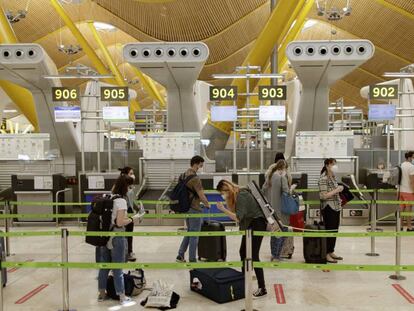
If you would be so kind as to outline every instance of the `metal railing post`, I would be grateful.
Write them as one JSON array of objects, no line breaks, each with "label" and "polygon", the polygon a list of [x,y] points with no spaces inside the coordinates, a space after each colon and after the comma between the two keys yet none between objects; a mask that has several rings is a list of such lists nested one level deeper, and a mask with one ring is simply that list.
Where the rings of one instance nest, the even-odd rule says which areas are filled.
[{"label": "metal railing post", "polygon": [[245,233],[246,235],[246,256],[244,265],[245,281],[245,309],[241,310],[243,311],[258,311],[254,309],[253,308],[253,297],[252,284],[253,272],[252,249],[252,231],[251,229],[247,229]]},{"label": "metal railing post", "polygon": [[[8,258],[10,255],[10,239],[7,235],[5,238],[5,253]],[[5,201],[4,209],[4,213],[5,215],[9,214],[9,202],[7,201]],[[4,219],[5,225],[5,232],[8,233],[9,231],[9,219],[7,218]]]},{"label": "metal railing post", "polygon": [[[396,239],[395,263],[396,266],[400,266],[401,262],[401,237],[398,233],[402,232],[401,231],[401,217],[399,208],[397,206],[396,217],[396,230],[397,234]],[[396,270],[394,275],[389,276],[390,279],[397,280],[404,280],[407,278],[401,275],[399,270]]]},{"label": "metal railing post", "polygon": [[[74,310],[69,308],[69,272],[68,268],[63,267],[62,270],[62,291],[63,305],[63,309],[58,311],[76,311]],[[61,257],[62,263],[68,263],[68,232],[67,228],[62,228],[61,231]]]},{"label": "metal railing post", "polygon": [[[372,234],[372,232],[376,232],[377,228],[376,227],[377,217],[376,213],[377,209],[377,207],[376,203],[378,198],[378,193],[376,189],[373,194],[374,196],[372,200],[371,201],[370,207],[371,209],[371,225],[369,230]],[[375,252],[375,237],[373,236],[372,235],[370,239],[371,241],[371,249],[370,253],[365,254],[368,256],[379,256],[379,254]]]}]

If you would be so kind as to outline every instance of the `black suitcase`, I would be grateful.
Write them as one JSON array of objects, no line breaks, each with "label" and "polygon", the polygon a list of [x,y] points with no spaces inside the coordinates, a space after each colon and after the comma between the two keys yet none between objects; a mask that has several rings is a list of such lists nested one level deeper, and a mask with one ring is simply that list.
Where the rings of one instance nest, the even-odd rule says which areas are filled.
[{"label": "black suitcase", "polygon": [[[4,262],[6,261],[6,257],[5,242],[4,237],[0,237],[0,253],[1,261]],[[7,270],[6,268],[2,268],[1,273],[2,273],[2,277],[3,287],[6,286],[7,282]],[[1,230],[0,232],[2,232]]]},{"label": "black suitcase", "polygon": [[[322,237],[303,237],[303,246],[304,258],[306,263],[311,263],[326,264],[327,262],[326,258],[327,254],[327,242],[326,238]],[[325,227],[321,224],[315,223],[312,225],[305,225],[305,229],[314,230],[325,230]]]},{"label": "black suitcase", "polygon": [[225,303],[245,298],[245,279],[243,273],[230,268],[214,268],[212,269],[195,269],[190,271],[190,278],[191,290],[196,292],[218,303]]},{"label": "black suitcase", "polygon": [[[198,260],[217,261],[225,261],[227,253],[226,246],[226,236],[216,236],[214,237],[199,237],[198,248]],[[203,222],[201,229],[201,231],[225,231],[225,228],[223,224],[217,221],[208,220]]]}]

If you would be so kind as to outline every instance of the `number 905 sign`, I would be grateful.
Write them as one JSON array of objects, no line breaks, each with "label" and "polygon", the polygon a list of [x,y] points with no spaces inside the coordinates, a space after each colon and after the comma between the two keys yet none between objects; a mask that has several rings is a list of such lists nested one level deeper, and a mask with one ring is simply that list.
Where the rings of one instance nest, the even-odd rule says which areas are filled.
[{"label": "number 905 sign", "polygon": [[128,99],[128,87],[101,87],[101,100],[104,101],[127,101]]},{"label": "number 905 sign", "polygon": [[398,93],[398,85],[373,85],[375,86],[370,86],[369,91],[369,95],[370,99],[381,99],[385,100],[398,99],[399,94]]}]

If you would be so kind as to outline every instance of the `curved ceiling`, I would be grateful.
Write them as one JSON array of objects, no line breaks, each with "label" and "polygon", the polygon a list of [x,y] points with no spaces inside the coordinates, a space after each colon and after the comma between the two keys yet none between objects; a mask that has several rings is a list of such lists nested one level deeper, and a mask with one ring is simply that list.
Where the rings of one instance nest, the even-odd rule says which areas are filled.
[{"label": "curved ceiling", "polygon": [[[113,32],[99,32],[127,81],[135,80],[134,73],[123,60],[118,48],[122,44],[133,41],[203,41],[210,47],[210,56],[200,76],[202,80],[210,81],[212,73],[225,73],[232,72],[236,66],[241,64],[249,52],[255,40],[263,28],[270,14],[270,0],[142,0],[85,0],[78,4],[64,4],[65,9],[94,49],[100,54],[98,46],[85,22],[89,20],[100,21],[114,25],[118,29]],[[360,0],[352,2],[352,15],[340,21],[330,23],[316,14],[316,7],[308,17],[319,22],[303,30],[297,39],[329,39],[362,38],[370,40],[376,45],[376,53],[372,59],[333,86],[331,94],[332,101],[342,96],[351,104],[363,107],[367,104],[359,95],[359,90],[362,86],[382,81],[382,74],[386,71],[396,71],[414,61],[414,0]],[[76,40],[60,19],[50,4],[50,0],[31,0],[27,17],[12,25],[20,42],[37,42],[43,46],[61,70],[71,63],[91,64],[83,52],[70,56],[58,52],[57,46],[62,43],[66,45],[77,44]],[[4,10],[17,11],[25,6],[27,1],[17,0],[2,0]],[[139,97],[146,105],[151,103],[138,84],[132,84],[139,92]],[[332,6],[343,7],[344,0],[331,0],[327,2]],[[332,29],[336,29],[336,34],[332,35]],[[69,83],[80,84],[80,80]]]}]

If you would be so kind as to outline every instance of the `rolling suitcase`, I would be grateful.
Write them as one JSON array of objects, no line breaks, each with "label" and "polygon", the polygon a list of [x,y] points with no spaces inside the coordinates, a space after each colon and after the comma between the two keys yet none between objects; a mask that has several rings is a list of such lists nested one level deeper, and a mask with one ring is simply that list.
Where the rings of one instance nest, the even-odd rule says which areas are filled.
[{"label": "rolling suitcase", "polygon": [[[304,258],[306,263],[315,263],[326,264],[327,262],[326,258],[327,254],[327,243],[326,238],[322,237],[303,237],[303,246]],[[322,232],[326,228],[320,223],[315,222],[313,225],[306,225],[304,229],[315,230],[321,230]]]},{"label": "rolling suitcase", "polygon": [[[226,236],[220,236],[208,237],[199,237],[198,248],[198,260],[217,261],[225,261],[227,253],[226,240]],[[217,221],[208,220],[203,222],[201,229],[201,231],[225,231],[225,228],[223,224]]]},{"label": "rolling suitcase", "polygon": [[212,269],[195,269],[190,271],[190,278],[191,290],[200,294],[218,303],[225,303],[245,298],[245,279],[243,273],[230,268],[214,268]]},{"label": "rolling suitcase", "polygon": [[[4,237],[0,237],[0,252],[1,262],[5,262],[6,261],[6,257],[5,242]],[[2,268],[1,270],[2,278],[2,282],[3,282],[2,286],[5,287],[7,283],[7,270],[6,268]]]}]

